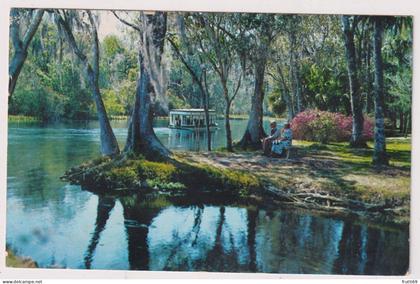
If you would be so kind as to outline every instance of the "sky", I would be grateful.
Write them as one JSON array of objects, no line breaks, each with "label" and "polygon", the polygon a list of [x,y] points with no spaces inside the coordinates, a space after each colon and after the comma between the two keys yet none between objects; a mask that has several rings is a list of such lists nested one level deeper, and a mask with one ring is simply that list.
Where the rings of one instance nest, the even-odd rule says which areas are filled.
[{"label": "sky", "polygon": [[100,23],[98,31],[98,36],[100,41],[102,41],[105,36],[113,34],[116,35],[120,34],[121,25],[122,25],[110,11],[101,11],[99,12],[100,18]]}]

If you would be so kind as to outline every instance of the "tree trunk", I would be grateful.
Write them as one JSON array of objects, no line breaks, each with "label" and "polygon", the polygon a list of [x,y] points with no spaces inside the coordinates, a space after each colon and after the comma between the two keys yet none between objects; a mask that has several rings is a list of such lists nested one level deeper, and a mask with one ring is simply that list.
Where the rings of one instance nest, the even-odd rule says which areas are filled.
[{"label": "tree trunk", "polygon": [[239,144],[244,148],[249,147],[256,149],[261,147],[261,139],[266,136],[263,126],[263,111],[264,89],[264,84],[265,68],[267,60],[266,56],[262,55],[264,57],[257,61],[254,66],[255,74],[255,84],[254,93],[251,99],[251,110],[246,130]]},{"label": "tree trunk", "polygon": [[15,89],[18,77],[20,73],[23,66],[23,64],[26,59],[27,55],[27,51],[20,50],[15,52],[13,57],[9,66],[9,90],[8,88],[9,93],[9,97],[11,97]]},{"label": "tree trunk", "polygon": [[230,114],[231,102],[232,102],[229,96],[227,85],[227,81],[225,79],[221,78],[220,77],[222,85],[224,97],[225,99],[225,121],[226,141],[226,147],[227,151],[232,152],[233,152],[232,141],[231,129],[230,124]]},{"label": "tree trunk", "polygon": [[342,16],[342,20],[344,35],[344,39],[346,54],[348,75],[349,81],[351,102],[352,118],[352,133],[350,141],[350,147],[367,147],[366,143],[363,137],[363,126],[364,120],[363,116],[362,103],[360,91],[360,85],[358,80],[356,59],[353,30],[350,27],[349,16]]},{"label": "tree trunk", "polygon": [[120,153],[119,146],[110,124],[104,104],[101,95],[99,87],[99,45],[97,32],[96,25],[90,12],[91,11],[87,11],[89,17],[92,30],[93,38],[93,61],[92,68],[89,64],[86,57],[83,61],[86,69],[88,78],[92,89],[97,110],[97,113],[100,126],[100,130],[101,152],[103,155],[112,156],[116,155]]},{"label": "tree trunk", "polygon": [[399,114],[399,131],[401,134],[404,133],[404,115],[403,111],[400,111]]},{"label": "tree trunk", "polygon": [[397,128],[397,116],[396,112],[392,111],[391,113],[390,111],[390,114],[392,122],[392,131],[394,132]]},{"label": "tree trunk", "polygon": [[211,149],[211,133],[210,126],[209,107],[209,98],[208,94],[209,94],[207,86],[207,75],[205,71],[204,72],[204,81],[205,89],[202,84],[199,80],[193,80],[198,84],[201,91],[204,102],[203,105],[204,105],[205,119],[206,128],[207,140],[207,149],[210,153]]},{"label": "tree trunk", "polygon": [[89,10],[86,11],[89,17],[92,35],[92,44],[93,54],[92,65],[90,64],[86,55],[82,53],[77,44],[71,29],[69,23],[64,20],[59,12],[56,12],[56,16],[55,19],[62,28],[73,52],[80,60],[84,67],[88,81],[92,90],[93,95],[97,110],[97,112],[100,128],[101,154],[108,156],[113,156],[119,154],[120,150],[116,139],[110,124],[105,107],[103,103],[98,83],[99,75],[99,48],[98,37],[96,28],[96,24]]},{"label": "tree trunk", "polygon": [[98,84],[98,79],[89,67],[87,67],[88,69],[87,73],[88,77],[92,90],[95,103],[97,110],[97,114],[100,127],[100,131],[101,151],[102,154],[108,156],[113,156],[120,153],[118,143],[114,134],[108,118],[106,110],[103,102]]},{"label": "tree trunk", "polygon": [[149,75],[144,65],[143,59],[141,54],[139,54],[140,70],[140,75],[137,83],[136,98],[129,128],[129,134],[127,138],[126,146],[124,150],[127,152],[133,152],[137,154],[143,154],[148,158],[154,159],[157,158],[166,157],[170,155],[170,151],[160,142],[155,133],[153,127],[153,108],[151,100],[151,94],[153,91],[153,87],[150,81]]},{"label": "tree trunk", "polygon": [[11,40],[13,48],[13,54],[9,66],[9,86],[8,91],[10,96],[12,95],[15,89],[18,78],[22,68],[27,56],[27,50],[31,41],[37,30],[42,19],[44,13],[44,9],[37,9],[25,34],[22,40],[20,39],[19,34],[20,27],[19,22],[19,13],[17,8],[12,8],[10,15],[10,32]]},{"label": "tree trunk", "polygon": [[[153,127],[153,104],[150,96],[156,91],[152,84],[148,68],[146,68],[144,56],[140,47],[139,56],[140,74],[137,82],[135,106],[134,107],[129,128],[129,132],[125,149],[126,152],[132,152],[145,155],[149,159],[159,159],[168,157],[171,153],[160,141],[155,134]],[[159,53],[159,58],[156,60],[161,60],[161,55],[163,51],[164,38],[166,33],[166,14],[156,13],[155,15],[147,16],[148,23],[152,25],[152,35],[153,39],[151,39],[153,46]]]},{"label": "tree trunk", "polygon": [[300,74],[298,61],[297,48],[298,48],[296,35],[297,31],[297,27],[299,23],[298,19],[294,16],[293,16],[290,23],[288,28],[291,30],[288,32],[288,36],[290,47],[289,53],[290,61],[290,73],[291,87],[293,99],[293,103],[294,113],[300,113],[302,110],[302,89],[300,79]]},{"label": "tree trunk", "polygon": [[411,116],[410,112],[407,112],[406,117],[405,123],[404,126],[404,137],[406,137],[407,139],[408,133],[411,133]]},{"label": "tree trunk", "polygon": [[284,100],[286,104],[288,115],[288,120],[289,122],[293,119],[295,115],[292,99],[283,75],[280,65],[278,65],[277,68],[278,73],[280,77],[280,88],[282,91],[282,97]]},{"label": "tree trunk", "polygon": [[382,24],[383,18],[381,17],[376,17],[374,23],[374,63],[375,67],[374,92],[375,122],[374,137],[374,143],[373,164],[378,166],[383,165],[388,165],[389,161],[386,152],[386,144],[384,124],[384,100],[383,77],[383,66],[381,50],[382,46],[382,34],[383,28]]},{"label": "tree trunk", "polygon": [[226,101],[225,112],[225,121],[226,139],[226,145],[227,151],[232,152],[233,152],[232,141],[232,137],[230,123],[230,111],[231,105],[229,101],[229,100]]},{"label": "tree trunk", "polygon": [[210,151],[211,151],[211,137],[210,122],[209,111],[208,96],[206,92],[204,95],[204,103],[205,121],[206,126],[207,144],[207,150]]},{"label": "tree trunk", "polygon": [[365,61],[366,65],[365,75],[366,85],[366,113],[371,113],[373,108],[373,103],[371,91],[371,76],[370,72],[371,68],[371,48],[369,42],[367,42],[366,47],[366,57]]},{"label": "tree trunk", "polygon": [[292,75],[293,79],[292,83],[294,87],[294,89],[293,87],[295,99],[296,105],[296,113],[300,113],[302,110],[302,88],[300,80],[300,73],[296,51],[294,49],[296,48],[296,44],[294,42],[294,46],[292,48],[292,59],[293,57],[292,63],[293,61],[292,70]]}]

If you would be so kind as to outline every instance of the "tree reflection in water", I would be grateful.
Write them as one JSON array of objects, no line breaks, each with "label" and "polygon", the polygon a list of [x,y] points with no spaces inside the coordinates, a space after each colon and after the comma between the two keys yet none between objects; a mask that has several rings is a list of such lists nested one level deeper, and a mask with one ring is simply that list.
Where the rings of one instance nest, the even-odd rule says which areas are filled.
[{"label": "tree reflection in water", "polygon": [[149,270],[149,250],[147,238],[148,238],[149,227],[153,219],[158,215],[162,208],[157,204],[141,198],[136,195],[133,196],[120,198],[120,201],[123,207],[124,220],[124,224],[127,236],[128,244],[128,255],[129,265],[131,270]]},{"label": "tree reflection in water", "polygon": [[[123,207],[124,224],[128,245],[128,258],[130,270],[155,270],[243,272],[294,273],[352,274],[404,274],[408,267],[408,246],[400,245],[408,242],[408,231],[389,228],[373,228],[365,224],[357,224],[350,220],[314,216],[289,210],[269,210],[262,208],[248,207],[236,207],[224,205],[195,205],[170,202],[166,198],[148,199],[133,196],[117,198]],[[113,198],[100,197],[95,229],[85,255],[85,267],[90,268],[95,249],[115,202]]]},{"label": "tree reflection in water", "polygon": [[85,254],[84,262],[85,264],[85,268],[90,269],[93,258],[94,252],[99,242],[100,236],[104,229],[109,218],[111,212],[115,205],[115,198],[111,197],[98,196],[97,218],[95,224],[95,229],[91,239],[87,250]]}]

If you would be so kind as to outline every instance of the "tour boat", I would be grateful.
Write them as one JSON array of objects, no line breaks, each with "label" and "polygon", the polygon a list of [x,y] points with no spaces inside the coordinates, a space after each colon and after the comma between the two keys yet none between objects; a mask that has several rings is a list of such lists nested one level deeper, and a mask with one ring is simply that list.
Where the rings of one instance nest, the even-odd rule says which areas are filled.
[{"label": "tour boat", "polygon": [[[169,114],[169,128],[184,129],[194,130],[199,129],[205,129],[206,127],[205,117],[205,113],[204,109],[172,109]],[[217,128],[216,117],[217,119],[215,110],[209,110],[209,125],[212,130]]]}]

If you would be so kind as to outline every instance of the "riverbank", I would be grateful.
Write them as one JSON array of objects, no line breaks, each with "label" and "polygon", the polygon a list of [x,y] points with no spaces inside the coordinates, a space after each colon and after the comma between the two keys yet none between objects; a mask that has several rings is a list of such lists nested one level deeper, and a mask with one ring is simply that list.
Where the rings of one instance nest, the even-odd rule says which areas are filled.
[{"label": "riverbank", "polygon": [[21,257],[14,254],[10,249],[6,249],[6,265],[7,267],[24,268],[37,268],[38,266],[36,262],[29,258],[25,257]]},{"label": "riverbank", "polygon": [[411,142],[409,138],[387,138],[387,150],[390,157],[390,166],[381,168],[375,168],[371,166],[372,143],[368,149],[353,149],[348,147],[346,143],[335,143],[327,145],[321,145],[313,142],[295,141],[293,151],[290,160],[266,157],[258,152],[242,152],[230,153],[222,152],[200,153],[183,153],[183,158],[194,164],[210,164],[218,168],[251,172],[261,180],[264,184],[265,191],[270,194],[276,199],[295,206],[341,214],[355,214],[370,218],[380,218],[388,222],[403,224],[409,224],[411,148]]},{"label": "riverbank", "polygon": [[336,143],[325,145],[302,141],[295,141],[290,160],[266,157],[259,151],[251,152],[238,150],[234,153],[222,152],[195,153],[191,152],[176,152],[172,160],[161,162],[150,162],[141,157],[124,157],[114,160],[100,158],[71,169],[63,176],[64,180],[79,184],[94,191],[121,193],[140,191],[145,194],[156,193],[175,195],[197,195],[197,193],[208,193],[221,197],[244,202],[285,204],[333,214],[356,215],[375,220],[407,225],[409,221],[411,140],[404,138],[388,138],[387,149],[391,159],[391,166],[376,169],[371,166],[372,148],[364,149],[353,149],[348,147],[346,143]]},{"label": "riverbank", "polygon": [[17,115],[8,115],[8,122],[21,122],[28,123],[39,122],[42,121],[38,118],[33,116]]}]

